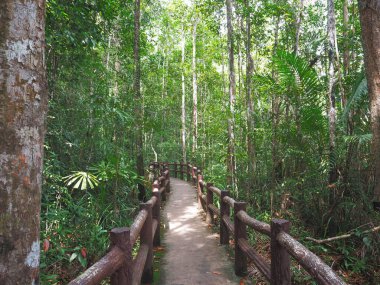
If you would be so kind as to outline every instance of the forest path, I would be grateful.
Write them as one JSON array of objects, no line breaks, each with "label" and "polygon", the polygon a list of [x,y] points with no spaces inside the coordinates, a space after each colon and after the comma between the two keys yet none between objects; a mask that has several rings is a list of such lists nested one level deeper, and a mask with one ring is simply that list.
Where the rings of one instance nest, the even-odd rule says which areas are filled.
[{"label": "forest path", "polygon": [[229,260],[224,247],[219,245],[219,239],[218,235],[212,232],[205,222],[197,207],[196,192],[192,186],[188,183],[179,179],[171,178],[171,193],[166,203],[163,213],[164,230],[163,245],[165,249],[165,253],[161,260],[160,279],[159,285],[188,285],[201,284],[206,285],[239,284],[239,278],[234,275],[233,268],[233,263]]}]

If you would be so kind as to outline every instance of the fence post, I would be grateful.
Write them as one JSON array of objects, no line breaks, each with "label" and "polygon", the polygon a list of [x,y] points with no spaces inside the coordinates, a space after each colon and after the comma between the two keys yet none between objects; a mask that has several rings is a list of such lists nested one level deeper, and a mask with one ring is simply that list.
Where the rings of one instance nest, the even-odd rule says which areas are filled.
[{"label": "fence post", "polygon": [[197,167],[194,166],[192,170],[192,179],[194,186],[197,186]]},{"label": "fence post", "polygon": [[190,174],[191,176],[190,170],[191,166],[190,163],[187,163],[187,181],[190,182],[191,181],[190,178]]},{"label": "fence post", "polygon": [[177,178],[178,177],[177,172],[177,164],[175,161],[174,166],[174,177]]},{"label": "fence post", "polygon": [[157,182],[156,181],[153,185],[152,194],[154,196],[157,198],[157,201],[152,210],[152,218],[157,220],[157,226],[156,230],[154,234],[153,243],[154,246],[160,246],[161,242],[160,241],[160,212],[161,200],[161,196],[159,190],[159,186]]},{"label": "fence post", "polygon": [[240,248],[238,244],[239,239],[246,239],[247,237],[246,226],[243,222],[241,222],[237,216],[237,213],[241,210],[246,210],[246,202],[235,202],[234,205],[234,230],[235,252],[235,274],[238,276],[245,276],[247,272],[247,259],[244,253]]},{"label": "fence post", "polygon": [[165,172],[166,170],[168,171],[166,175],[165,174],[165,178],[166,184],[165,182],[166,188],[165,190],[168,192],[170,192],[170,170],[168,165],[165,166]]},{"label": "fence post", "polygon": [[209,205],[212,204],[213,204],[213,193],[210,189],[209,191],[209,187],[213,186],[213,184],[211,183],[207,183],[206,188],[207,192],[206,201],[206,223],[211,224],[213,223],[213,214],[211,210],[209,209]]},{"label": "fence post", "polygon": [[145,209],[148,213],[148,215],[140,233],[140,244],[143,245],[147,245],[149,249],[142,276],[142,278],[141,282],[145,284],[147,283],[151,283],[153,280],[153,246],[152,223],[152,205],[147,203],[141,203],[140,206],[140,210],[144,210]]},{"label": "fence post", "polygon": [[[165,179],[160,179],[158,181],[158,185],[160,185],[161,201],[164,201],[165,203],[166,199],[166,191],[165,182],[166,184],[165,180],[166,180],[165,177],[166,176],[161,176],[160,178],[164,177],[163,178]],[[161,192],[161,188],[164,187],[164,191]]]},{"label": "fence post", "polygon": [[115,272],[111,276],[111,285],[120,285],[124,284],[127,285],[131,285],[132,283],[133,268],[132,263],[133,263],[132,256],[132,246],[130,242],[130,229],[125,227],[121,228],[115,228],[110,231],[110,239],[111,247],[116,246],[122,250],[124,254],[124,261],[121,267]]},{"label": "fence post", "polygon": [[221,212],[220,219],[220,244],[224,245],[228,245],[229,243],[229,231],[223,220],[224,215],[225,216],[229,217],[230,215],[230,208],[229,204],[225,203],[223,200],[224,197],[229,196],[229,191],[225,190],[223,190],[221,191],[220,202],[220,214]]},{"label": "fence post", "polygon": [[271,224],[271,277],[271,285],[290,285],[291,283],[290,262],[290,258],[289,254],[285,248],[283,248],[277,240],[277,235],[282,231],[289,232],[290,226],[290,222],[286,220],[280,219],[272,219]]},{"label": "fence post", "polygon": [[197,192],[198,208],[198,209],[202,209],[202,197],[203,191],[201,190],[203,190],[200,182],[203,182],[203,177],[200,170],[198,170],[198,175]]},{"label": "fence post", "polygon": [[181,173],[180,172],[181,176],[181,180],[184,180],[184,162],[182,161],[180,165],[180,171]]}]

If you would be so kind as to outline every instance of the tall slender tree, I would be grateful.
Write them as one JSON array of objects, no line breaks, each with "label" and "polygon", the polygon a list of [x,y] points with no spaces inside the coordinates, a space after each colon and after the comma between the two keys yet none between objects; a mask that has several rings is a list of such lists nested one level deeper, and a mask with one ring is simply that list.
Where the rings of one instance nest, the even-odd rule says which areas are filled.
[{"label": "tall slender tree", "polygon": [[246,117],[247,121],[247,144],[248,166],[248,175],[249,173],[248,185],[249,191],[253,184],[253,179],[255,175],[256,162],[254,141],[253,143],[254,122],[253,117],[254,109],[252,97],[252,81],[251,79],[253,75],[253,59],[251,53],[251,43],[252,39],[251,26],[251,14],[250,10],[249,1],[247,0],[245,1],[246,17],[246,60],[247,64],[246,67],[246,103],[247,113]]},{"label": "tall slender tree", "polygon": [[181,51],[181,64],[182,62],[181,71],[182,95],[181,114],[181,122],[182,126],[181,131],[182,156],[184,162],[188,161],[187,160],[186,145],[186,97],[185,76],[185,49],[186,41],[185,28],[183,24],[182,30]]},{"label": "tall slender tree", "polygon": [[372,152],[374,175],[374,208],[380,212],[380,5],[379,1],[373,0],[358,0],[359,5],[360,19],[362,31],[361,31],[364,54],[364,60],[368,85],[370,104],[371,123],[372,135]]},{"label": "tall slender tree", "polygon": [[45,42],[45,0],[5,0],[0,2],[0,151],[0,284],[8,285],[21,284],[39,284],[39,267],[40,245],[39,237],[40,227],[40,207],[42,176],[43,148],[45,129],[45,116],[47,109],[47,87],[45,79],[45,66],[44,62]]},{"label": "tall slender tree", "polygon": [[235,145],[234,126],[235,122],[234,118],[235,114],[236,81],[235,77],[234,56],[234,39],[232,21],[232,5],[231,0],[226,0],[227,27],[228,46],[229,62],[229,105],[228,128],[228,139],[227,162],[227,168],[228,172],[227,177],[227,184],[234,189],[235,187],[234,183],[235,179]]},{"label": "tall slender tree", "polygon": [[[140,85],[141,74],[140,57],[140,0],[135,0],[134,23],[134,63],[135,67],[134,82],[133,86],[136,103],[136,132],[136,151],[137,155],[136,158],[136,162],[137,174],[142,177],[144,176],[143,141],[143,103]],[[145,200],[146,196],[144,185],[140,182],[138,185],[139,195],[139,200]]]},{"label": "tall slender tree", "polygon": [[193,156],[194,157],[197,149],[198,131],[198,112],[197,108],[198,104],[198,95],[197,91],[198,87],[197,82],[197,77],[196,60],[197,62],[196,54],[197,32],[198,17],[195,14],[193,22],[192,39],[193,50],[192,51],[192,59],[193,87],[193,142],[192,146]]},{"label": "tall slender tree", "polygon": [[330,184],[336,182],[337,178],[337,173],[335,153],[336,143],[336,110],[335,85],[335,62],[337,45],[336,44],[336,24],[335,15],[334,0],[327,0],[327,6],[328,10],[327,17],[327,24],[328,46],[328,57],[329,61],[328,76],[328,87],[329,109],[329,138],[330,164],[329,177],[328,179]]}]

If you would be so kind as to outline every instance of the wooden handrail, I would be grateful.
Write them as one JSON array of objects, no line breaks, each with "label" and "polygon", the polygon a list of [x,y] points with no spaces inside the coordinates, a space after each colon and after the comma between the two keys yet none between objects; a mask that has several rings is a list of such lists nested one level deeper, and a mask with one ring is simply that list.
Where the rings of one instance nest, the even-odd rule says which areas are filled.
[{"label": "wooden handrail", "polygon": [[[161,176],[156,179],[152,186],[152,198],[145,203],[140,203],[140,210],[136,216],[130,228],[115,228],[110,231],[110,248],[108,253],[79,276],[70,282],[69,285],[93,285],[98,284],[107,277],[111,276],[111,285],[136,285],[142,282],[150,284],[153,280],[153,246],[160,246],[160,212],[161,202],[166,196],[166,192],[170,192],[170,172],[166,163],[162,168]],[[140,246],[136,258],[132,260],[132,248],[140,236]],[[158,170],[162,165],[158,163],[153,163],[153,169]]]},{"label": "wooden handrail", "polygon": [[[215,223],[214,215],[219,216],[220,244],[229,244],[229,236],[233,234],[235,241],[235,273],[240,276],[246,275],[247,262],[246,258],[249,258],[263,274],[265,278],[269,281],[271,285],[290,285],[290,255],[316,280],[318,284],[327,285],[345,285],[346,283],[327,265],[318,257],[288,233],[290,226],[289,221],[274,219],[271,221],[271,225],[257,220],[250,216],[245,210],[245,203],[236,201],[231,197],[229,197],[229,192],[224,190],[219,189],[212,184],[204,182],[202,173],[200,169],[188,163],[169,163],[168,166],[173,166],[174,176],[177,177],[179,172],[183,181],[186,173],[187,182],[193,181],[197,189],[197,196],[199,208],[203,208],[206,213],[206,222],[211,223]],[[249,244],[247,238],[247,226],[252,229],[271,238],[271,261],[270,266]],[[214,193],[219,198],[220,210],[214,203]],[[234,209],[232,222],[230,216],[230,209]]]}]

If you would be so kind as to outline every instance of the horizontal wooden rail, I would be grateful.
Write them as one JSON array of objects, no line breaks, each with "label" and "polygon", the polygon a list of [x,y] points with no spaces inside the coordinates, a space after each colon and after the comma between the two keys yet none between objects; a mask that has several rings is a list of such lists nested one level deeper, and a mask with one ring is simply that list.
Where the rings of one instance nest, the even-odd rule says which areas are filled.
[{"label": "horizontal wooden rail", "polygon": [[[216,222],[215,216],[219,216],[220,243],[227,245],[231,235],[235,240],[235,274],[242,276],[246,275],[247,267],[247,258],[251,260],[271,285],[291,285],[290,259],[290,255],[316,280],[318,284],[327,285],[342,285],[346,284],[336,273],[317,256],[309,250],[289,234],[290,224],[288,221],[284,220],[273,219],[270,225],[266,223],[259,221],[248,215],[245,209],[247,203],[235,201],[230,195],[228,191],[218,189],[213,184],[205,182],[200,169],[188,163],[180,162],[182,163],[158,163],[167,167],[172,166],[175,177],[186,178],[188,182],[193,182],[197,189],[198,207],[203,209],[206,213],[206,222],[211,224]],[[249,245],[247,238],[247,227],[267,236],[270,237],[271,256],[271,260],[270,264]],[[213,202],[217,197],[219,200],[220,210]],[[233,209],[233,219],[229,218]]]},{"label": "horizontal wooden rail", "polygon": [[270,225],[266,223],[259,221],[251,217],[244,211],[239,211],[241,212],[237,213],[237,217],[244,223],[255,230],[256,231],[257,231],[268,236],[270,236],[271,230]]},{"label": "horizontal wooden rail", "polygon": [[[110,276],[111,281],[111,285],[137,285],[142,283],[152,283],[153,279],[153,246],[160,246],[160,214],[161,200],[164,200],[167,192],[170,192],[170,173],[168,167],[163,167],[161,174],[154,182],[152,186],[152,198],[145,203],[140,203],[140,210],[136,216],[130,228],[115,228],[110,231],[110,248],[108,253],[79,276],[68,284],[71,285],[91,285],[100,284],[102,280]],[[139,250],[135,259],[132,259],[132,248],[140,237],[140,243]],[[152,167],[157,170],[160,164],[156,164]]]}]

